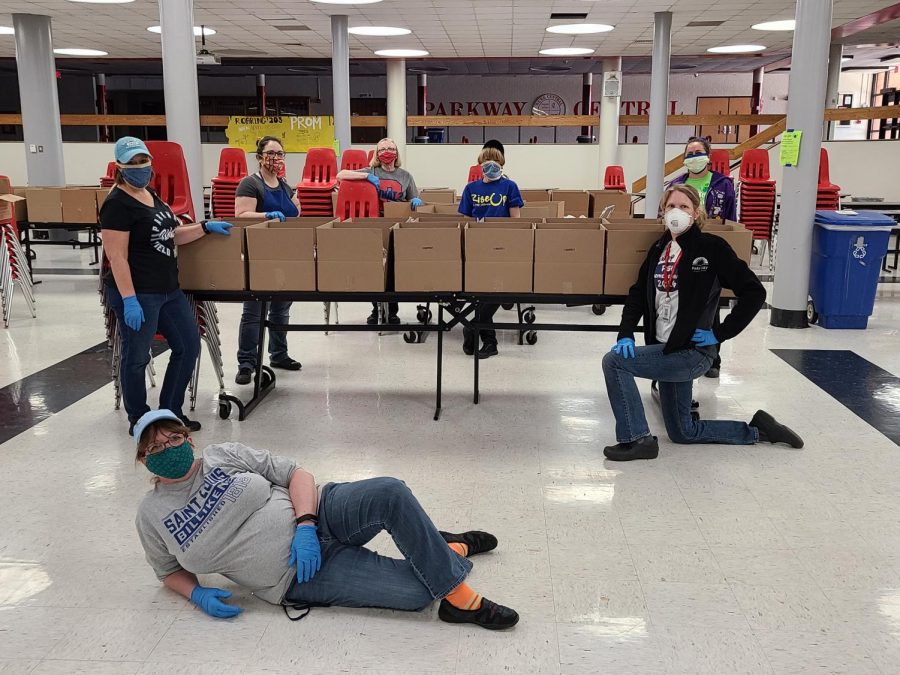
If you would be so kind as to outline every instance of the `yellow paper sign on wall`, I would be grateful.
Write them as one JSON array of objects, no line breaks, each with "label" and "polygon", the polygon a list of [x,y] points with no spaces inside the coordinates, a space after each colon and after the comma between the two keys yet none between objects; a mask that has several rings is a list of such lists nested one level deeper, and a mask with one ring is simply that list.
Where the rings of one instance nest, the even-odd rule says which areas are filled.
[{"label": "yellow paper sign on wall", "polygon": [[332,147],[334,140],[334,118],[330,116],[231,116],[226,130],[229,146],[240,148],[248,152],[255,152],[258,139],[268,135],[280,138],[285,152],[306,152],[313,147]]}]

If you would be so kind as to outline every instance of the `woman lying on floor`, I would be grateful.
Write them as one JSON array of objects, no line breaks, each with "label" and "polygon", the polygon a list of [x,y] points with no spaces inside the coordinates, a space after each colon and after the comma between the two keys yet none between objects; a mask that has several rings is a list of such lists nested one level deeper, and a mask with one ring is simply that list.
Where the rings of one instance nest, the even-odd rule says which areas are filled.
[{"label": "woman lying on floor", "polygon": [[[218,573],[272,604],[316,606],[373,607],[414,611],[423,609],[440,598],[439,619],[451,623],[471,623],[493,630],[511,628],[519,619],[517,612],[480,596],[464,581],[473,566],[467,557],[496,549],[496,537],[476,530],[460,534],[439,532],[408,487],[396,478],[385,477],[345,483],[319,483],[292,460],[235,443],[210,445],[195,459],[193,442],[179,417],[165,409],[147,413],[136,423],[137,460],[155,475],[155,486],[139,505],[135,524],[148,561],[165,586],[187,598],[212,617],[231,618],[243,610],[227,601],[230,591],[200,585],[196,575]],[[388,558],[364,547],[382,530],[388,531],[405,559]]]}]

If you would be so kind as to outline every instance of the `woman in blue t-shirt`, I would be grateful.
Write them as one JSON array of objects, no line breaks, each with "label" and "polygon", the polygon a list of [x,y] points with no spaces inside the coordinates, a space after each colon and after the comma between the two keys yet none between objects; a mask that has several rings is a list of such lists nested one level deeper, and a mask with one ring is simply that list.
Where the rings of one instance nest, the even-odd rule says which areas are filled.
[{"label": "woman in blue t-shirt", "polygon": [[[483,178],[468,184],[464,189],[458,208],[459,213],[468,217],[480,221],[488,217],[520,217],[520,208],[525,205],[518,187],[515,182],[502,175],[502,170],[505,163],[505,156],[495,147],[484,147],[479,155],[478,162],[482,167]],[[478,351],[478,358],[488,358],[498,354],[496,332],[492,330],[481,330],[482,346]],[[499,307],[499,304],[479,304],[474,315],[474,322],[481,324],[492,324],[494,315]],[[475,332],[469,329],[464,329],[463,351],[468,355],[473,355],[477,347]]]}]

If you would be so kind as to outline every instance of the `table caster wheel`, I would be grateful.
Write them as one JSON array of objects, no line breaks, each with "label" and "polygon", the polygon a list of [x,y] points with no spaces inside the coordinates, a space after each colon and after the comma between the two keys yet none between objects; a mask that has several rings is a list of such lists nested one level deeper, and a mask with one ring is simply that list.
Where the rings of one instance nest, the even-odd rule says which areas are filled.
[{"label": "table caster wheel", "polygon": [[409,344],[417,343],[417,334],[413,331],[408,331],[403,334],[404,343],[405,342]]},{"label": "table caster wheel", "polygon": [[814,304],[812,300],[808,300],[806,311],[807,319],[809,324],[816,324],[819,317]]},{"label": "table caster wheel", "polygon": [[693,421],[696,422],[700,421],[700,416],[699,412],[695,411],[691,411],[691,416]]},{"label": "table caster wheel", "polygon": [[526,310],[523,314],[523,322],[530,324],[534,323],[536,318],[533,310]]},{"label": "table caster wheel", "polygon": [[608,306],[599,304],[593,304],[592,307],[592,311],[594,315],[600,316],[604,314]]},{"label": "table caster wheel", "polygon": [[424,308],[420,308],[417,312],[417,320],[419,323],[426,324],[432,320],[433,315],[431,310],[425,310]]},{"label": "table caster wheel", "polygon": [[218,414],[219,418],[224,420],[229,418],[232,410],[232,404],[228,401],[219,401]]},{"label": "table caster wheel", "polygon": [[525,340],[527,344],[532,345],[536,344],[538,340],[538,335],[536,331],[528,331],[525,335]]}]

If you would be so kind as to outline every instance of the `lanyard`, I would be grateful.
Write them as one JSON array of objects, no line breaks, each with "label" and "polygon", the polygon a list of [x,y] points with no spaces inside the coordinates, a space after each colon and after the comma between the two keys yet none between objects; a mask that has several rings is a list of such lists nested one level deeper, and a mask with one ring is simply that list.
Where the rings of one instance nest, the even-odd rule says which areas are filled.
[{"label": "lanyard", "polygon": [[683,254],[683,249],[679,251],[677,256],[671,266],[669,266],[669,257],[671,245],[671,241],[667,246],[664,253],[663,276],[663,288],[667,295],[673,290],[674,280],[677,273],[677,267]]}]

